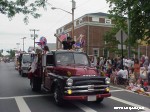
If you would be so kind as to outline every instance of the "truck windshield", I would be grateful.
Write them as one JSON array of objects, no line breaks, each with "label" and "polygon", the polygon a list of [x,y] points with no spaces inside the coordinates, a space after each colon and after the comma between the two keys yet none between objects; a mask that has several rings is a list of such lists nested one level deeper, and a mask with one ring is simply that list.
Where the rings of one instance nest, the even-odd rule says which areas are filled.
[{"label": "truck windshield", "polygon": [[31,62],[31,56],[29,55],[23,55],[22,59],[23,61],[23,63],[27,63]]},{"label": "truck windshield", "polygon": [[58,53],[56,56],[56,61],[57,59],[56,63],[59,65],[70,65],[68,64],[78,65],[89,66],[89,64],[88,59],[86,55],[81,53]]}]

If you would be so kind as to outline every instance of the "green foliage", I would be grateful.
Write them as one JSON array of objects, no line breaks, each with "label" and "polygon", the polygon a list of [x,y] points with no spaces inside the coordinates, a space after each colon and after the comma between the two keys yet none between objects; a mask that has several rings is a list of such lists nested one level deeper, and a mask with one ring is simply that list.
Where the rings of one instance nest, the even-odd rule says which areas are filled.
[{"label": "green foliage", "polygon": [[28,16],[31,15],[35,18],[37,18],[41,16],[39,13],[36,12],[40,9],[38,8],[42,8],[46,9],[46,7],[47,3],[48,5],[47,0],[18,0],[14,1],[16,0],[11,1],[7,0],[0,0],[0,13],[8,16],[8,18],[12,18],[13,17],[17,14],[20,14],[21,13],[25,15],[24,21],[27,23],[28,23]]},{"label": "green foliage", "polygon": [[11,58],[15,57],[15,50],[9,50],[11,51],[7,51],[5,52],[9,53],[9,57]]},{"label": "green foliage", "polygon": [[[119,42],[117,41],[115,36],[117,32],[121,29],[127,33],[128,29],[128,17],[130,21],[130,38],[128,38],[124,44],[127,45],[128,43],[129,42],[132,47],[132,48],[136,48],[138,43],[137,42],[138,39],[144,40],[145,37],[147,37],[147,43],[150,44],[150,39],[149,41],[150,35],[150,4],[149,0],[106,0],[111,10],[109,10],[110,18],[115,25],[114,26],[111,30],[112,31],[107,32],[104,37],[104,41],[106,41],[105,49],[109,49],[110,52],[115,53],[119,55],[121,54],[121,50],[118,50],[117,46]],[[127,50],[124,50],[124,55],[127,55]],[[135,51],[131,51],[131,53],[136,54],[138,53]],[[129,39],[131,40],[128,40]]]},{"label": "green foliage", "polygon": [[3,56],[1,52],[0,53],[0,57],[2,57]]},{"label": "green foliage", "polygon": [[143,39],[146,35],[146,37],[150,37],[150,8],[150,4],[149,0],[106,0],[109,5],[111,10],[109,11],[111,19],[113,19],[115,23],[115,27],[121,28],[125,31],[127,31],[127,24],[123,24],[126,23],[127,23],[127,18],[123,18],[128,16],[131,22],[131,27],[130,31],[131,35],[130,40],[131,44],[135,44],[138,39]]}]

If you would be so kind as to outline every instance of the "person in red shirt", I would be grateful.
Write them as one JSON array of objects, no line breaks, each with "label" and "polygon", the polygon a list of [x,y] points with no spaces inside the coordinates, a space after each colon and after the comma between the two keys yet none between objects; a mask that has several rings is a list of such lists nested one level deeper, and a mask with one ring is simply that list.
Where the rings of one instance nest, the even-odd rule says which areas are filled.
[{"label": "person in red shirt", "polygon": [[134,72],[136,83],[139,78],[140,74],[140,64],[138,59],[135,59],[134,62]]}]

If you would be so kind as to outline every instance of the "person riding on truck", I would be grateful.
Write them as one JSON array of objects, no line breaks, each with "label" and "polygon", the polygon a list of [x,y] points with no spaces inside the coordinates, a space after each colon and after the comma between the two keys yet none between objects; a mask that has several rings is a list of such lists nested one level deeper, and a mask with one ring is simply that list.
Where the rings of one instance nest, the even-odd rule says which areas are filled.
[{"label": "person riding on truck", "polygon": [[72,38],[68,36],[67,39],[68,40],[65,40],[61,41],[59,37],[55,34],[54,36],[57,37],[58,41],[63,44],[63,49],[66,50],[70,49],[68,50],[73,49],[73,44],[74,46],[75,42]]},{"label": "person riding on truck", "polygon": [[[42,64],[41,63],[42,63],[42,50],[39,49],[36,50],[36,54],[34,54],[34,59],[31,65],[31,67],[28,74],[28,78],[34,77],[33,76],[37,76],[42,74]],[[33,82],[30,82],[30,84]],[[39,80],[37,79],[37,80]],[[32,80],[31,80],[32,81]]]}]

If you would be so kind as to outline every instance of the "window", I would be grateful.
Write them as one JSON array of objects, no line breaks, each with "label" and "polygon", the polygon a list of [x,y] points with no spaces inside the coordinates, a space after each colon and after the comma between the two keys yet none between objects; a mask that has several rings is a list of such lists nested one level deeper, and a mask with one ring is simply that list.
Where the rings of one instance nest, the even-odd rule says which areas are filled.
[{"label": "window", "polygon": [[57,54],[56,55],[56,64],[59,65],[64,65],[68,66],[72,65],[85,66],[89,66],[89,64],[88,59],[86,55],[81,53],[59,53]]},{"label": "window", "polygon": [[61,34],[62,30],[60,27],[60,32]]},{"label": "window", "polygon": [[79,24],[80,24],[84,21],[83,20],[81,17],[79,20]]},{"label": "window", "polygon": [[103,51],[103,56],[105,57],[109,57],[109,53],[108,49],[104,48]]},{"label": "window", "polygon": [[92,21],[97,22],[99,22],[99,17],[92,17]]},{"label": "window", "polygon": [[73,54],[71,53],[58,53],[56,56],[56,62],[59,66],[60,65],[73,64],[74,62]]},{"label": "window", "polygon": [[99,56],[99,48],[93,48],[93,55],[95,56]]},{"label": "window", "polygon": [[53,66],[54,64],[54,60],[53,55],[47,55],[46,58],[46,62],[47,66]]},{"label": "window", "polygon": [[111,19],[105,19],[105,24],[111,24]]},{"label": "window", "polygon": [[75,53],[74,56],[75,64],[80,65],[90,66],[89,65],[89,64],[87,56],[85,54],[81,54]]},{"label": "window", "polygon": [[22,57],[23,63],[27,63],[31,62],[31,56],[29,55],[23,55]]}]

